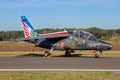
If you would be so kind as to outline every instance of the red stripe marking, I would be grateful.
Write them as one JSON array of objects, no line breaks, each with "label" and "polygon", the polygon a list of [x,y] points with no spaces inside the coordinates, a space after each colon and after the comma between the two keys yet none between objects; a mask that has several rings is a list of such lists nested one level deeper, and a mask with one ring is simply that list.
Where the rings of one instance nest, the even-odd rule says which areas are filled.
[{"label": "red stripe marking", "polygon": [[24,29],[24,33],[26,37],[30,37],[29,31],[28,30],[24,22],[25,21],[22,21],[23,29]]},{"label": "red stripe marking", "polygon": [[67,31],[63,31],[61,32],[57,32],[44,34],[39,34],[42,36],[54,36],[60,34],[67,34]]}]

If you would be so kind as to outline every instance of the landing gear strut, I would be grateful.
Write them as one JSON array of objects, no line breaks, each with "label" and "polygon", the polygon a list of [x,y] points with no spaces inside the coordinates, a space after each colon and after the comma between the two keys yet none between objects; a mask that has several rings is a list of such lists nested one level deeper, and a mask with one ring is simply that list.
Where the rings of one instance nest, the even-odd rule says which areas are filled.
[{"label": "landing gear strut", "polygon": [[68,49],[67,51],[66,49],[65,56],[66,57],[72,56],[71,55],[71,53],[74,53],[74,50]]},{"label": "landing gear strut", "polygon": [[44,54],[45,57],[51,56],[54,49],[55,48],[51,48],[51,50],[49,51],[45,51]]},{"label": "landing gear strut", "polygon": [[102,53],[102,51],[98,50],[95,52],[95,58],[99,58],[99,57]]},{"label": "landing gear strut", "polygon": [[71,51],[70,50],[66,50],[65,55],[65,57],[67,57],[71,56]]},{"label": "landing gear strut", "polygon": [[45,51],[44,54],[45,57],[47,57],[51,55],[52,54],[48,51]]}]

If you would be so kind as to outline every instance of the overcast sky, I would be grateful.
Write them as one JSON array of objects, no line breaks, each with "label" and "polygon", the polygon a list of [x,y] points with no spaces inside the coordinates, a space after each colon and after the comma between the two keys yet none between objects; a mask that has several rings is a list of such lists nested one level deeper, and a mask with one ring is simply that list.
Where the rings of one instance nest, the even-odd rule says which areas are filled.
[{"label": "overcast sky", "polygon": [[5,30],[22,30],[21,23],[21,18],[19,18],[23,15],[25,15],[32,24],[35,29],[48,28],[70,28],[83,28],[94,27],[98,27],[104,29],[116,29],[120,28],[120,0],[0,0],[0,31]]}]

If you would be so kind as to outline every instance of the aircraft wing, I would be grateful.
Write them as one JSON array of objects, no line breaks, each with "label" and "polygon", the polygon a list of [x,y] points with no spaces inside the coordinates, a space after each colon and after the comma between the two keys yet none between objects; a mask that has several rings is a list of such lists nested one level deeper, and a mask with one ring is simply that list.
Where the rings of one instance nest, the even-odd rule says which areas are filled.
[{"label": "aircraft wing", "polygon": [[51,36],[39,36],[42,38],[52,38],[50,39],[55,38],[66,38],[70,36],[69,34],[63,34],[65,35],[59,34]]},{"label": "aircraft wing", "polygon": [[38,39],[36,43],[35,42],[35,46],[43,47],[44,49],[44,47],[47,48],[45,47],[49,48],[53,45],[61,40],[62,40],[69,37],[71,35],[65,34],[67,35],[62,35],[48,36],[43,36],[39,38]]},{"label": "aircraft wing", "polygon": [[31,38],[24,38],[14,40],[17,42],[25,41],[26,42],[30,42],[35,44],[35,46],[46,48],[51,48],[52,45],[53,47],[53,45],[61,40],[62,40],[69,37],[71,35],[67,34],[63,35],[59,34],[58,35],[50,36],[45,36],[31,37],[33,38],[29,37]]},{"label": "aircraft wing", "polygon": [[35,42],[43,41],[47,39],[55,41],[54,40],[57,42],[70,36],[69,34],[63,34],[65,35],[57,34],[59,35],[49,36],[39,36],[35,37],[25,38],[15,39],[16,42],[20,42],[23,41],[28,42],[32,42],[37,43]]}]

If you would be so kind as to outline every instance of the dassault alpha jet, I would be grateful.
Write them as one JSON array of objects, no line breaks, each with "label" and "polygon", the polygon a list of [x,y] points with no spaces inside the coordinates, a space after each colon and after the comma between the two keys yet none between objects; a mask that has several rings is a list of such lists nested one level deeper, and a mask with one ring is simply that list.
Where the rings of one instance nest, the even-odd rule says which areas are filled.
[{"label": "dassault alpha jet", "polygon": [[37,32],[32,26],[28,20],[25,16],[23,16],[21,17],[22,21],[22,25],[25,37],[20,39],[16,39],[16,41],[23,41],[33,43],[35,44],[35,47],[40,47],[49,49],[49,50],[44,52],[44,56],[51,56],[53,52],[53,50],[65,50],[65,56],[68,57],[72,54],[71,53],[75,52],[75,50],[94,50],[94,55],[97,59],[102,53],[102,51],[106,51],[112,49],[112,45],[108,43],[101,41],[96,37],[92,34],[88,32],[80,30],[76,30],[64,31],[57,32],[44,34],[38,34]]}]

